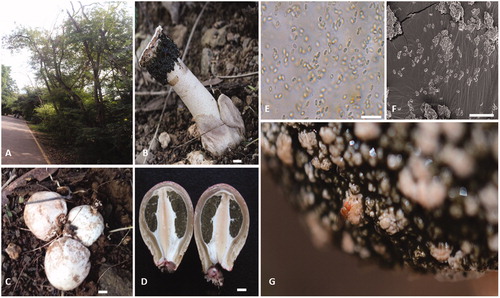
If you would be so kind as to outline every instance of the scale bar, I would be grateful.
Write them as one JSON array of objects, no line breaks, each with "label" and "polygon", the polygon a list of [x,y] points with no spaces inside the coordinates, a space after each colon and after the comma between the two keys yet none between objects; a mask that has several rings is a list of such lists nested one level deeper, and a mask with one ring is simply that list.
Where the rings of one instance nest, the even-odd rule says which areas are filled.
[{"label": "scale bar", "polygon": [[382,116],[367,116],[363,115],[362,117],[361,115],[361,119],[382,119]]},{"label": "scale bar", "polygon": [[494,114],[469,114],[469,116],[470,118],[475,117],[479,118],[488,117],[494,117]]},{"label": "scale bar", "polygon": [[237,164],[241,164],[242,162],[242,160],[233,160],[233,163]]},{"label": "scale bar", "polygon": [[98,290],[98,294],[106,294],[109,292],[106,290]]},{"label": "scale bar", "polygon": [[237,288],[237,292],[247,292],[247,288]]}]

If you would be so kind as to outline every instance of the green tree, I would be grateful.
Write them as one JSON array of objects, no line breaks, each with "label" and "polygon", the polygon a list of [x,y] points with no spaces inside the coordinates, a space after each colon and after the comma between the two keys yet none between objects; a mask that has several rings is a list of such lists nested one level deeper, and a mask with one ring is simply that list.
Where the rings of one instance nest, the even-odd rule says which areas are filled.
[{"label": "green tree", "polygon": [[3,65],[1,65],[1,70],[2,76],[1,74],[2,82],[1,80],[2,100],[2,110],[4,114],[8,114],[12,112],[12,108],[15,101],[16,97],[18,91],[16,83],[11,76],[11,67]]},{"label": "green tree", "polygon": [[32,119],[40,121],[43,129],[52,134],[54,138],[64,145],[77,145],[80,155],[79,163],[131,163],[132,129],[132,19],[125,7],[125,2],[107,2],[73,6],[66,11],[66,18],[52,31],[19,27],[4,39],[4,44],[13,51],[23,49],[29,49],[32,69],[36,72],[37,85],[43,89],[38,93],[39,99]]}]

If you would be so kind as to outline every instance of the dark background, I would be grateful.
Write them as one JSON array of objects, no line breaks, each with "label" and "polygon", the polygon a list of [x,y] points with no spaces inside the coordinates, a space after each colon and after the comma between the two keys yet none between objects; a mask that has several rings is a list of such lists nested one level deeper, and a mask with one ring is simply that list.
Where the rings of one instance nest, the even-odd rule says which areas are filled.
[{"label": "dark background", "polygon": [[[250,218],[250,226],[247,240],[235,262],[233,269],[230,273],[223,269],[224,285],[220,289],[205,280],[193,233],[190,244],[176,272],[172,274],[164,273],[157,269],[149,250],[142,239],[139,228],[135,228],[136,238],[135,292],[137,296],[150,295],[161,295],[165,296],[180,295],[258,295],[258,232],[259,228],[258,211],[258,169],[254,168],[170,168],[166,169],[136,168],[135,209],[139,210],[140,204],[147,191],[158,183],[165,181],[173,181],[186,189],[193,203],[193,210],[199,198],[206,189],[214,184],[223,183],[229,184],[238,190],[245,200],[249,210]],[[141,285],[141,278],[147,278],[147,285]],[[237,288],[247,288],[247,292],[237,292]],[[136,227],[138,227],[138,214],[136,214]]]}]

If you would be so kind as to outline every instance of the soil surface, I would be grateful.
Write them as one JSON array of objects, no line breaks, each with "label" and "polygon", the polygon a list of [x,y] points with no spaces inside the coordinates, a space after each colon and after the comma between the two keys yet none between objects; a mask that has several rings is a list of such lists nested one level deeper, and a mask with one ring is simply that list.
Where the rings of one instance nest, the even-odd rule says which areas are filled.
[{"label": "soil surface", "polygon": [[[246,130],[243,142],[237,147],[216,158],[203,149],[200,138],[189,134],[187,129],[194,124],[192,116],[175,92],[167,97],[168,87],[157,82],[143,69],[137,63],[139,58],[157,26],[161,25],[165,33],[172,38],[183,54],[185,50],[189,35],[205,3],[182,3],[138,2],[136,6],[136,115],[136,162],[140,164],[145,163],[155,164],[194,163],[188,156],[190,152],[201,151],[208,163],[232,164],[234,160],[240,160],[245,164],[258,164],[258,7],[257,2],[220,3],[210,2],[206,7],[194,31],[186,57],[183,61],[217,99],[221,93],[229,96],[240,112],[244,121]],[[157,139],[163,131],[170,135],[171,141],[167,148],[163,148]],[[144,150],[148,149],[153,139],[158,124],[161,124],[155,141],[146,159],[142,154]],[[165,102],[166,108],[163,117],[160,116]],[[228,76],[237,76],[237,78],[224,78]]]},{"label": "soil surface", "polygon": [[11,176],[17,175],[3,190],[2,195],[2,276],[5,281],[2,286],[2,295],[25,296],[61,296],[61,292],[53,287],[47,279],[44,269],[44,255],[50,243],[37,239],[26,226],[23,217],[25,203],[34,192],[41,191],[57,191],[63,195],[67,194],[69,189],[72,193],[72,198],[67,201],[68,211],[76,206],[86,204],[99,206],[98,209],[104,218],[105,226],[104,234],[93,244],[89,247],[91,267],[89,274],[82,284],[73,290],[64,292],[64,296],[80,296],[97,295],[99,291],[107,291],[107,295],[132,295],[132,232],[130,228],[115,232],[111,230],[132,226],[132,173],[131,169],[20,169],[3,168],[2,173],[2,185],[5,185]]},{"label": "soil surface", "polygon": [[51,164],[74,164],[78,157],[77,153],[71,148],[64,148],[57,146],[57,142],[48,134],[31,129],[37,140],[42,147],[49,160]]}]

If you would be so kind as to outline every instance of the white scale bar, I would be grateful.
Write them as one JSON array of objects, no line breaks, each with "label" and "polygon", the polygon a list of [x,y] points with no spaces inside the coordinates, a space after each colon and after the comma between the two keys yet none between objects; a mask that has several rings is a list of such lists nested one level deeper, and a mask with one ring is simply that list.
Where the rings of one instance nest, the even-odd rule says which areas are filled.
[{"label": "white scale bar", "polygon": [[242,162],[242,160],[233,160],[233,163],[237,164],[241,164]]},{"label": "white scale bar", "polygon": [[361,116],[361,119],[382,119],[382,116]]},{"label": "white scale bar", "polygon": [[247,292],[247,288],[237,288],[237,292]]},{"label": "white scale bar", "polygon": [[100,290],[99,289],[98,294],[106,294],[109,292],[106,290]]},{"label": "white scale bar", "polygon": [[484,117],[494,117],[494,114],[469,114],[469,116],[470,118],[475,117],[481,118]]}]

